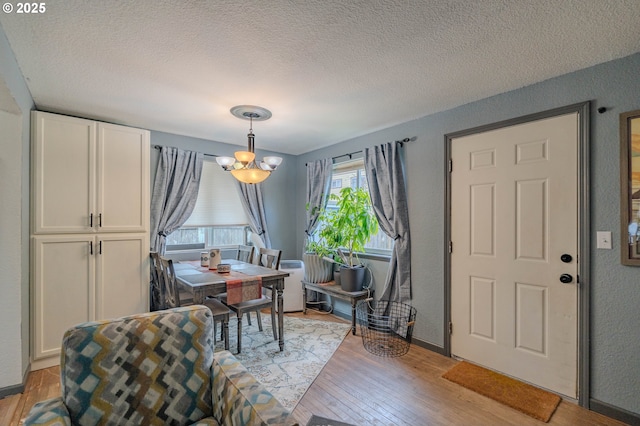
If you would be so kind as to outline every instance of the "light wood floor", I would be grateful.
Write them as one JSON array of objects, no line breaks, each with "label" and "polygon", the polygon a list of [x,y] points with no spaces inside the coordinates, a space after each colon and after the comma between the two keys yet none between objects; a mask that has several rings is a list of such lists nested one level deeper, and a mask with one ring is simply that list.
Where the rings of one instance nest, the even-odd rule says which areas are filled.
[{"label": "light wood floor", "polygon": [[[414,345],[406,355],[398,358],[384,358],[369,353],[363,347],[361,337],[349,334],[296,407],[293,414],[303,426],[313,414],[358,425],[498,425],[539,426],[545,424],[444,379],[440,376],[458,362]],[[0,426],[18,425],[34,403],[58,395],[60,391],[59,367],[36,371],[29,375],[24,394],[14,395],[0,400]],[[621,423],[563,400],[549,423],[550,426],[559,425],[623,425]],[[333,316],[310,312],[306,317],[337,321],[344,321]],[[290,314],[298,317],[303,314]]]}]

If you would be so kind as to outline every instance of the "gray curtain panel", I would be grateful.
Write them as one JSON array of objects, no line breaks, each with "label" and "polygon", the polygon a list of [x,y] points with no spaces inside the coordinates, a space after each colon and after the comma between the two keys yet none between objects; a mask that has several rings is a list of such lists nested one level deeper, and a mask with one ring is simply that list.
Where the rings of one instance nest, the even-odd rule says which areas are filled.
[{"label": "gray curtain panel", "polygon": [[150,245],[151,251],[156,251],[162,255],[165,251],[166,237],[181,226],[189,217],[194,209],[198,194],[202,170],[203,154],[170,147],[162,147],[151,198],[151,213],[150,224],[151,228]]},{"label": "gray curtain panel", "polygon": [[271,248],[271,244],[268,232],[262,192],[262,184],[249,184],[238,182],[241,197],[240,198],[250,222],[250,227],[254,233],[260,236],[265,245],[266,248]]},{"label": "gray curtain panel", "polygon": [[307,163],[307,170],[306,203],[307,208],[306,215],[306,221],[305,238],[303,248],[303,253],[307,243],[308,237],[313,234],[318,225],[318,217],[321,209],[325,207],[330,189],[333,166],[333,160],[330,158]]},{"label": "gray curtain panel", "polygon": [[364,149],[365,169],[373,208],[379,223],[380,229],[395,241],[384,289],[379,299],[405,303],[411,299],[411,252],[409,222],[403,164],[400,145],[394,141],[375,147]]}]

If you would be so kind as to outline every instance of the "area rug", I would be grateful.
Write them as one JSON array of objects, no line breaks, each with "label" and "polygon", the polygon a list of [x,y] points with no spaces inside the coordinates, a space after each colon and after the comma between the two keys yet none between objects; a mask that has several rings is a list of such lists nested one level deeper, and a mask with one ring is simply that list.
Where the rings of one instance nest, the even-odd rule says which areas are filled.
[{"label": "area rug", "polygon": [[[242,363],[281,403],[287,410],[292,411],[350,330],[350,324],[307,319],[284,316],[284,336],[285,346],[284,351],[280,352],[278,342],[273,339],[270,315],[262,314],[263,332],[258,331],[256,315],[252,313],[252,325],[248,326],[243,316],[242,352],[237,355],[237,322],[235,317],[229,321],[230,350]],[[216,344],[216,351],[224,349],[224,344],[218,340]]]},{"label": "area rug", "polygon": [[354,426],[351,424],[342,422],[314,415],[313,415],[308,422],[306,426]]},{"label": "area rug", "polygon": [[506,405],[541,421],[548,422],[561,400],[559,396],[487,369],[462,361],[453,367],[442,376],[446,379]]}]

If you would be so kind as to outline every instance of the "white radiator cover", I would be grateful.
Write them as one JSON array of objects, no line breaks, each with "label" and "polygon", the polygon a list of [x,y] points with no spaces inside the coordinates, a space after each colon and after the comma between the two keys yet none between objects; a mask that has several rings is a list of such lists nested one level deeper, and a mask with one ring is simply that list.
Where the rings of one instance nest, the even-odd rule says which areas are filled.
[{"label": "white radiator cover", "polygon": [[300,260],[281,260],[279,270],[287,272],[291,275],[285,278],[285,288],[283,294],[283,300],[284,312],[288,312],[303,311],[303,295],[301,282],[304,277],[304,263]]}]

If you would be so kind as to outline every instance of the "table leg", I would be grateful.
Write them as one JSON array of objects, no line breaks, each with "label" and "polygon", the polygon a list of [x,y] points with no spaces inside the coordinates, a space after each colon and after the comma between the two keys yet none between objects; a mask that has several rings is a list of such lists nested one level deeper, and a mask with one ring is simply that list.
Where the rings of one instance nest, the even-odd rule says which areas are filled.
[{"label": "table leg", "polygon": [[[277,290],[278,315],[278,331],[279,345],[280,351],[284,351],[284,321],[283,292],[283,285],[277,285]],[[283,284],[284,284],[284,280],[282,279]]]},{"label": "table leg", "polygon": [[223,330],[222,330],[224,337],[224,344],[225,350],[229,350],[229,325],[228,327],[229,318],[227,317],[222,323]]},{"label": "table leg", "polygon": [[194,289],[193,294],[193,303],[196,304],[203,304],[203,303],[205,299],[205,293],[203,289],[199,288],[198,289]]}]

